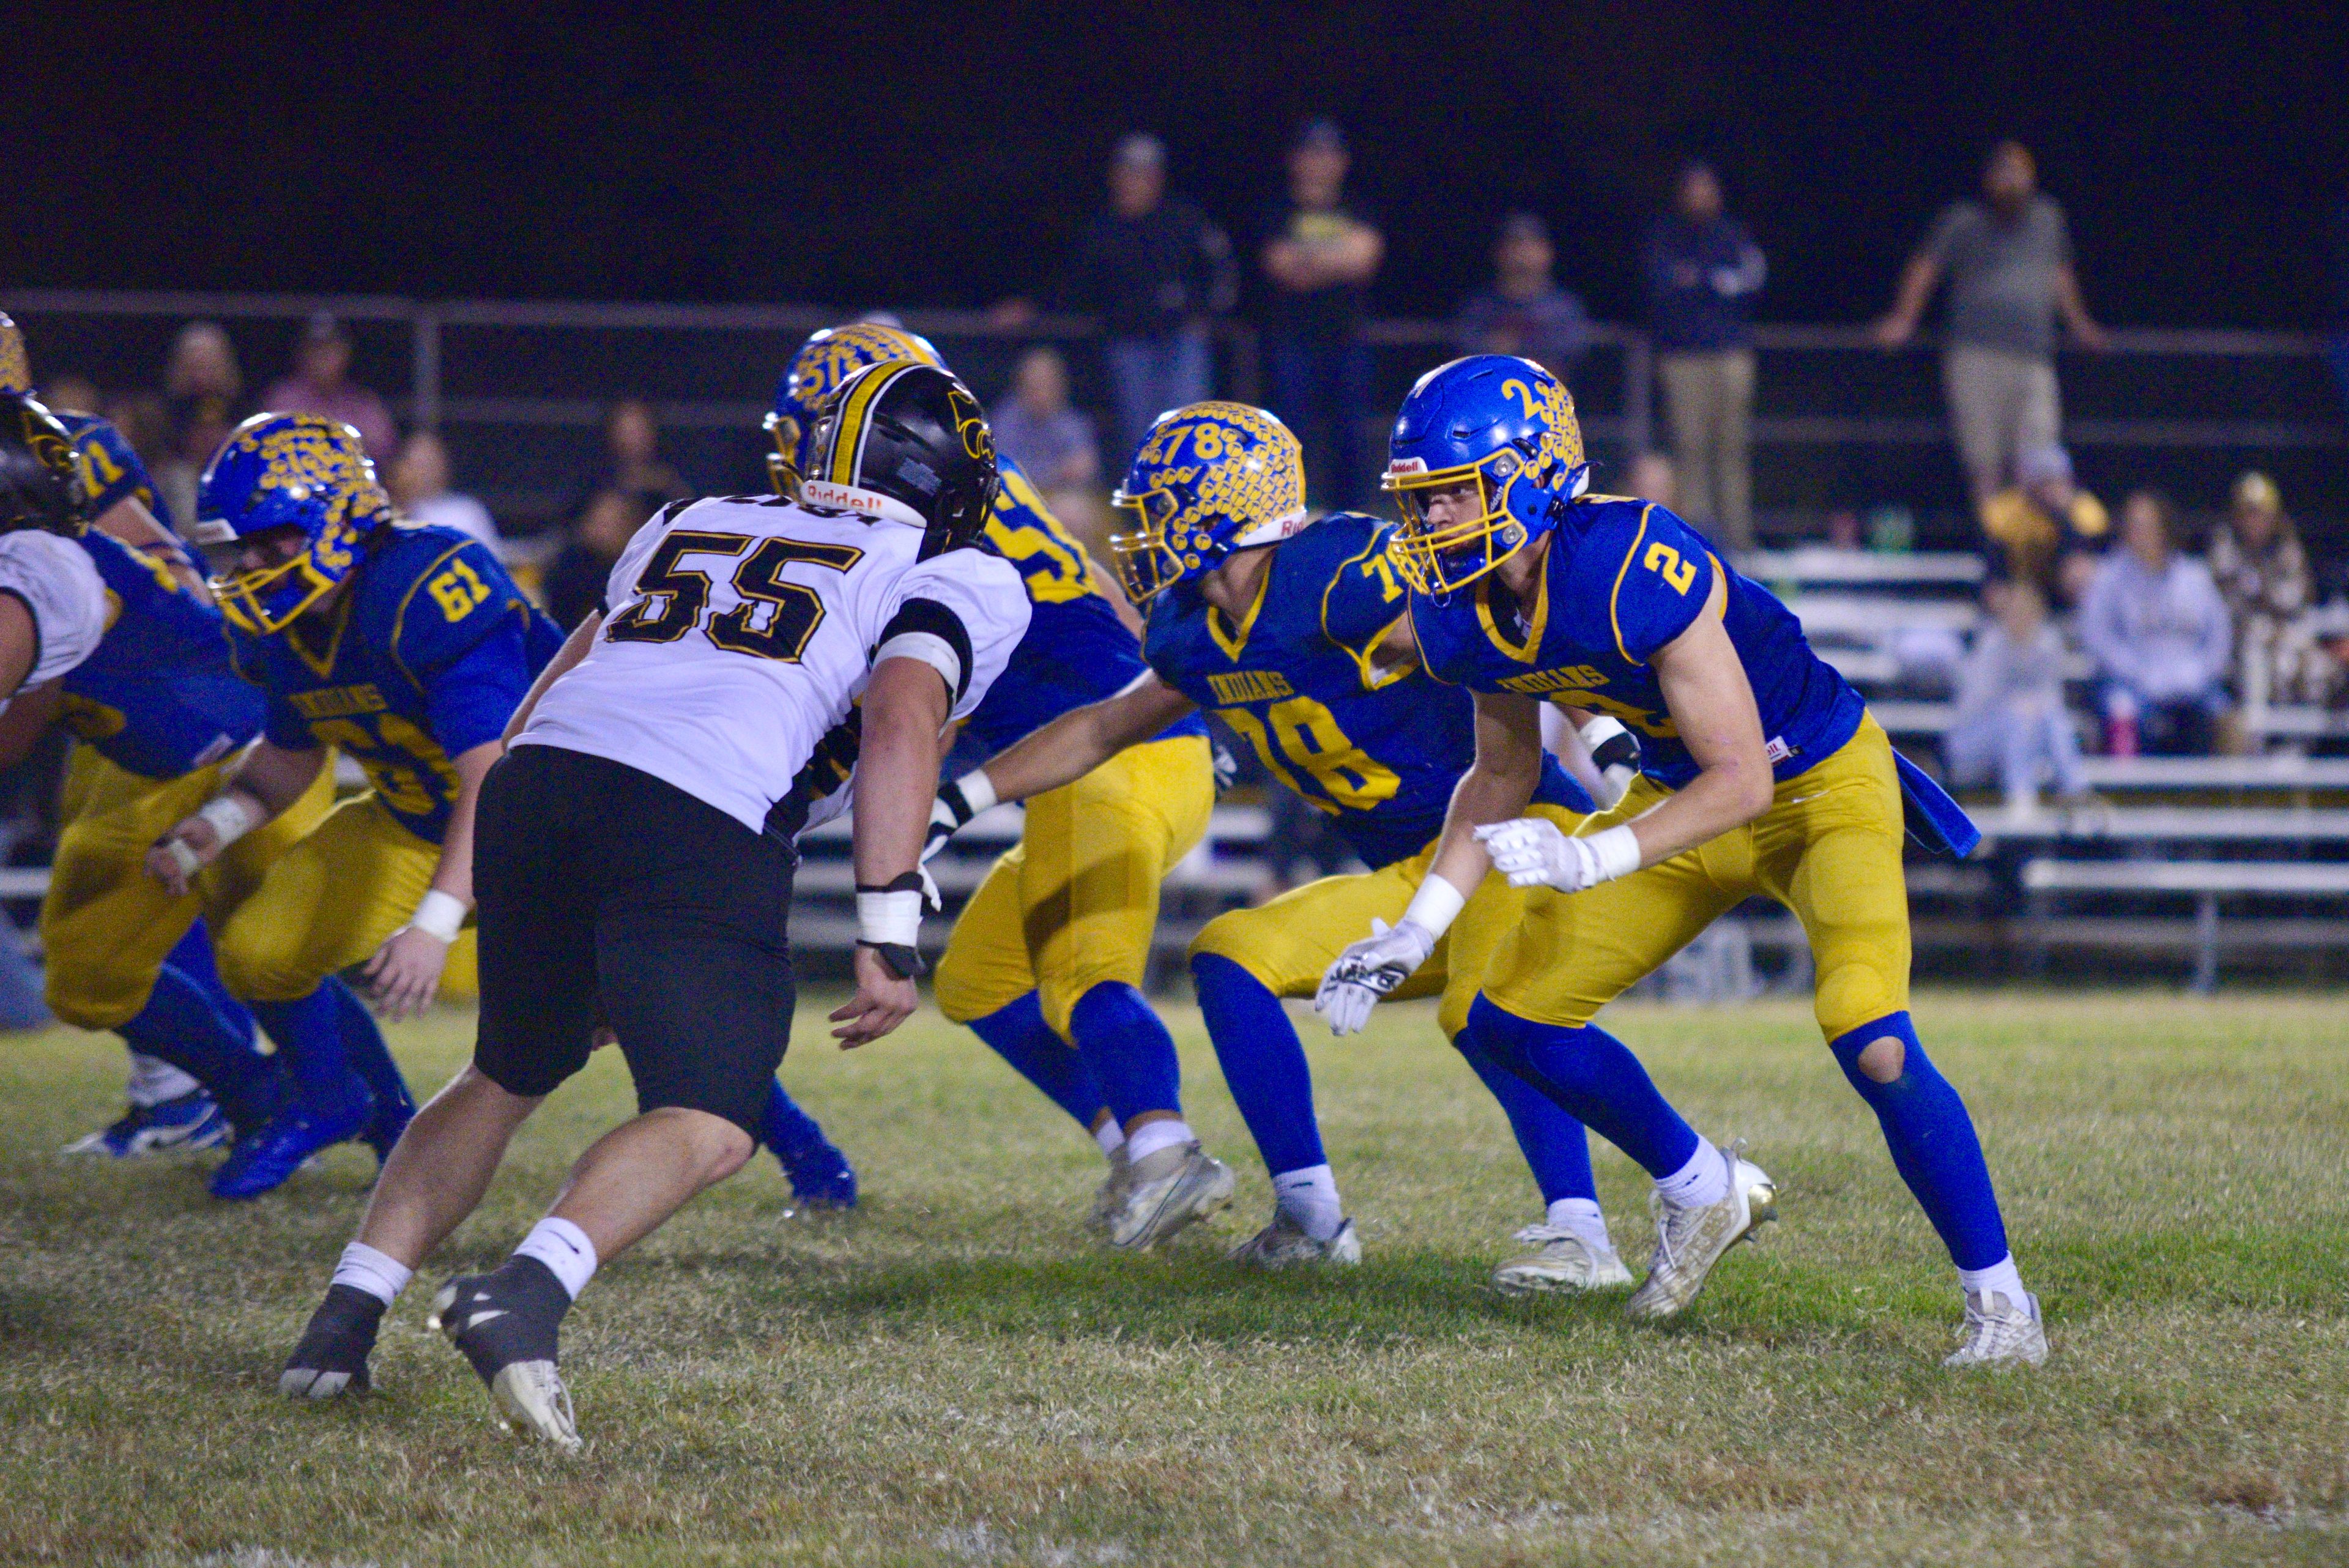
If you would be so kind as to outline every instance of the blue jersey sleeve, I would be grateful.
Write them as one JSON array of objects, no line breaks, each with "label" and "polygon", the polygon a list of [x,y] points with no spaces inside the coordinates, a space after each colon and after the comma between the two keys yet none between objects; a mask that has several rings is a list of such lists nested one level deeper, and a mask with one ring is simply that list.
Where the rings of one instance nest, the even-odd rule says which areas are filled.
[{"label": "blue jersey sleeve", "polygon": [[426,690],[428,724],[433,737],[450,757],[499,738],[536,674],[527,656],[528,628],[521,619],[509,616],[486,637],[437,673]]},{"label": "blue jersey sleeve", "polygon": [[479,541],[468,539],[428,558],[407,591],[393,624],[390,652],[424,697],[434,737],[450,756],[499,735],[543,662],[533,634],[535,615],[497,558]]},{"label": "blue jersey sleeve", "polygon": [[1624,551],[1609,590],[1609,619],[1618,650],[1626,660],[1641,664],[1692,625],[1708,606],[1725,593],[1726,580],[1702,536],[1664,508],[1651,504],[1642,507],[1635,525],[1621,530],[1626,535]]},{"label": "blue jersey sleeve", "polygon": [[90,516],[98,517],[125,500],[138,500],[170,527],[156,489],[140,459],[117,428],[105,420],[91,416],[76,416],[73,421],[77,462],[91,502]]},{"label": "blue jersey sleeve", "polygon": [[1386,552],[1392,527],[1371,518],[1343,515],[1327,518],[1313,526],[1319,529],[1340,528],[1345,531],[1334,552],[1340,555],[1321,599],[1321,628],[1327,639],[1350,655],[1361,670],[1364,687],[1371,690],[1393,678],[1392,670],[1381,675],[1376,667],[1376,649],[1397,621],[1409,614],[1409,597]]}]

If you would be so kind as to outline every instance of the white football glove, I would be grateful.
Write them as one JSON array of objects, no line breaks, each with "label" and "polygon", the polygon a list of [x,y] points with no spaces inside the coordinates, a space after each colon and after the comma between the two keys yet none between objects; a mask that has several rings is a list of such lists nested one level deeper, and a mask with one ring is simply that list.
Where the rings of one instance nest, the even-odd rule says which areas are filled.
[{"label": "white football glove", "polygon": [[1641,854],[1636,837],[1627,824],[1585,837],[1568,836],[1552,822],[1540,818],[1522,818],[1476,828],[1474,833],[1496,867],[1515,888],[1548,887],[1567,893],[1577,892],[1638,870]]},{"label": "white football glove", "polygon": [[1378,1002],[1399,988],[1430,956],[1437,940],[1433,932],[1408,917],[1391,929],[1381,919],[1371,920],[1371,935],[1347,947],[1327,971],[1315,998],[1314,1008],[1329,1023],[1333,1035],[1343,1037],[1361,1031]]}]

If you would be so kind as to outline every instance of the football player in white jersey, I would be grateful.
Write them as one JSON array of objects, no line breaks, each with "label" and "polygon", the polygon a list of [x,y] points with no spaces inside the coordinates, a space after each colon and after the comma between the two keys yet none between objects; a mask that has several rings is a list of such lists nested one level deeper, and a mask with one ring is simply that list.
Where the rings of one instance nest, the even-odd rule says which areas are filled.
[{"label": "football player in white jersey", "polygon": [[69,433],[47,409],[28,395],[0,395],[0,705],[17,691],[55,680],[92,654],[104,633],[109,612],[105,586],[87,553],[71,541],[88,529],[89,507]]},{"label": "football player in white jersey", "polygon": [[946,726],[978,705],[1027,628],[1029,599],[1012,566],[976,548],[998,483],[992,440],[976,400],[945,370],[904,360],[872,367],[843,382],[829,403],[802,500],[732,498],[672,505],[643,528],[613,567],[604,608],[577,628],[514,716],[506,757],[484,784],[476,831],[482,1002],[475,1060],[419,1114],[385,1167],[364,1222],[279,1382],[287,1397],[326,1397],[367,1382],[367,1361],[382,1313],[423,1259],[479,1202],[512,1135],[550,1091],[585,1064],[596,1030],[614,1030],[637,1089],[639,1113],[583,1155],[549,1213],[494,1273],[452,1279],[436,1297],[432,1318],[490,1386],[503,1417],[566,1448],[579,1442],[556,1364],[559,1322],[593,1271],[750,1157],[765,1094],[786,1047],[794,993],[785,935],[797,833],[855,803],[856,994],[831,1016],[844,1049],[885,1036],[915,1010],[923,880],[918,869]]}]

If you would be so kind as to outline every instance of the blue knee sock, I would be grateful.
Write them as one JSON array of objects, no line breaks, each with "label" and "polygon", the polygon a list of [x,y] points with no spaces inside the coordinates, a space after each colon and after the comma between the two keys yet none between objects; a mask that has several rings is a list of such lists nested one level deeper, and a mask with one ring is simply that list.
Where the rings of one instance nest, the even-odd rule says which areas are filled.
[{"label": "blue knee sock", "polygon": [[161,965],[146,1007],[117,1031],[133,1049],[175,1065],[201,1081],[233,1124],[250,1131],[274,1110],[274,1066],[257,1048],[253,1016],[222,989],[212,971],[209,944],[199,923]]},{"label": "blue knee sock", "polygon": [[306,1109],[320,1115],[340,1112],[352,1105],[363,1085],[355,1074],[351,1054],[347,1050],[338,999],[329,988],[340,983],[331,980],[306,996],[291,1001],[251,1002],[251,1010],[275,1044],[296,1096]]},{"label": "blue knee sock", "polygon": [[1269,989],[1229,959],[1204,952],[1190,960],[1197,999],[1227,1086],[1272,1177],[1328,1163],[1318,1128],[1309,1067],[1299,1036],[1278,999]]},{"label": "blue knee sock", "polygon": [[[1877,1115],[1896,1168],[1961,1270],[1986,1269],[2007,1256],[2009,1249],[2001,1214],[1976,1132],[1962,1100],[1922,1051],[1909,1013],[1901,1012],[1856,1029],[1831,1042],[1831,1049],[1851,1084]],[[1858,1054],[1873,1041],[1889,1036],[1900,1040],[1905,1056],[1901,1074],[1889,1083],[1878,1083],[1858,1068]]]},{"label": "blue knee sock", "polygon": [[1657,1090],[1637,1058],[1620,1042],[1591,1024],[1574,1029],[1521,1019],[1502,1010],[1480,994],[1472,1005],[1467,1027],[1491,1060],[1530,1084],[1558,1106],[1616,1146],[1655,1178],[1661,1179],[1682,1168],[1696,1152],[1699,1137]]},{"label": "blue knee sock", "polygon": [[362,1001],[339,977],[328,976],[319,990],[335,1000],[336,1020],[349,1067],[362,1079],[378,1106],[412,1106],[412,1099],[405,1078],[390,1053],[377,1019]]},{"label": "blue knee sock", "polygon": [[1107,1104],[1099,1080],[1076,1050],[1060,1038],[1042,1019],[1040,994],[1032,990],[996,1012],[969,1023],[968,1026],[1009,1064],[1088,1131]]},{"label": "blue knee sock", "polygon": [[1106,1100],[1121,1126],[1149,1110],[1180,1113],[1179,1064],[1171,1035],[1136,987],[1123,982],[1105,981],[1086,992],[1071,1011],[1070,1031],[1078,1052],[1101,1083]]},{"label": "blue knee sock", "polygon": [[761,1116],[761,1142],[788,1166],[804,1156],[833,1147],[818,1122],[795,1104],[778,1078],[771,1081]]},{"label": "blue knee sock", "polygon": [[1587,1134],[1582,1124],[1525,1080],[1498,1064],[1484,1047],[1473,1027],[1467,1027],[1452,1041],[1503,1108],[1547,1206],[1569,1198],[1597,1201]]}]

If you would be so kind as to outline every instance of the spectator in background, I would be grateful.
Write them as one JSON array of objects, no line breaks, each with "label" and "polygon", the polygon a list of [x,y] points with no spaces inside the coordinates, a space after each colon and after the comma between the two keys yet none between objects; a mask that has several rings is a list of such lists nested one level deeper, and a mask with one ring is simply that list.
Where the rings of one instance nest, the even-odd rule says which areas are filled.
[{"label": "spectator in background", "polygon": [[602,608],[610,571],[632,536],[653,513],[640,493],[607,488],[591,494],[572,525],[566,541],[547,566],[542,579],[544,606],[550,617],[568,633],[592,611]]},{"label": "spectator in background", "polygon": [[1091,419],[1070,405],[1066,362],[1050,347],[1038,346],[1019,359],[1008,394],[995,404],[989,421],[999,452],[1010,457],[1044,496],[1049,507],[1064,522],[1080,523],[1088,532],[1099,509],[1092,494],[1101,482],[1101,456]]},{"label": "spectator in background", "polygon": [[1309,492],[1330,509],[1354,505],[1363,479],[1362,421],[1370,402],[1371,360],[1360,336],[1370,289],[1384,257],[1384,237],[1368,212],[1343,193],[1351,159],[1344,134],[1333,121],[1320,118],[1301,127],[1288,154],[1288,196],[1267,221],[1260,265],[1270,285],[1264,343],[1272,410],[1301,437],[1309,467],[1319,467]]},{"label": "spectator in background", "polygon": [[87,377],[76,372],[66,372],[46,378],[40,388],[42,400],[53,410],[96,414],[102,410],[103,398],[98,386]]},{"label": "spectator in background", "polygon": [[[1102,318],[1103,354],[1113,403],[1112,459],[1122,465],[1159,413],[1212,395],[1211,324],[1232,308],[1237,286],[1229,237],[1194,205],[1165,194],[1165,147],[1156,136],[1135,132],[1120,140],[1110,165],[1108,203],[1087,223],[1055,299]],[[1024,325],[1033,310],[1016,301],[1010,313],[999,313],[1006,325]]]},{"label": "spectator in background", "polygon": [[169,456],[154,476],[176,519],[193,518],[198,477],[230,431],[249,410],[239,360],[226,329],[211,321],[193,321],[183,326],[175,337],[166,367],[164,394],[171,431]]},{"label": "spectator in background", "polygon": [[1958,670],[1954,720],[1943,741],[1952,784],[1961,789],[1998,784],[2010,812],[2028,813],[2044,779],[2069,803],[2088,797],[2076,732],[2064,699],[2064,645],[2048,617],[2046,600],[2036,586],[2026,581],[1992,584],[1984,597],[1995,618],[1981,630]]},{"label": "spectator in background", "polygon": [[593,488],[617,491],[633,498],[646,516],[669,502],[688,498],[692,493],[677,472],[659,453],[659,427],[649,403],[631,398],[616,400],[608,409],[604,424],[605,461]]},{"label": "spectator in background", "polygon": [[2219,722],[2230,709],[2224,683],[2233,652],[2229,612],[2207,566],[2176,552],[2174,513],[2167,500],[2152,491],[2132,493],[2122,509],[2121,548],[2109,552],[2096,567],[2079,610],[2078,631],[2100,674],[2106,753],[2113,754],[2209,754],[2216,745]]},{"label": "spectator in background", "polygon": [[2009,140],[1993,147],[1982,171],[1983,202],[1960,201],[1943,211],[1903,274],[1891,311],[1874,327],[1874,339],[1886,348],[1902,346],[1914,336],[1929,298],[1944,275],[1951,285],[1942,365],[1946,395],[1972,499],[1978,506],[1999,490],[2022,452],[2055,445],[2060,436],[2060,402],[2054,359],[2055,319],[2060,316],[2077,344],[2102,348],[2106,336],[2090,317],[2080,294],[2064,213],[2053,198],[2037,192],[2034,159],[2022,144]]},{"label": "spectator in background", "polygon": [[1534,358],[1571,387],[1574,372],[1587,347],[1589,322],[1581,298],[1556,283],[1553,274],[1555,251],[1547,225],[1537,214],[1516,211],[1503,219],[1493,251],[1494,280],[1492,287],[1469,298],[1459,312],[1454,327],[1455,347],[1462,355],[1491,353]]},{"label": "spectator in background", "polygon": [[2241,473],[2233,486],[2230,513],[2212,537],[2208,564],[2234,624],[2236,640],[2235,687],[2246,702],[2325,702],[2338,687],[2339,664],[2318,644],[2307,618],[2315,594],[2310,563],[2273,479],[2257,470]]},{"label": "spectator in background", "polygon": [[368,455],[379,465],[386,465],[398,454],[398,429],[384,400],[374,391],[348,378],[353,348],[338,320],[323,311],[309,317],[295,348],[293,373],[270,386],[263,400],[268,411],[313,414],[339,421],[357,430]]},{"label": "spectator in background", "polygon": [[2059,603],[2071,604],[2085,590],[2097,554],[2106,545],[2110,518],[2101,501],[2076,485],[2068,452],[2059,445],[2026,449],[2017,462],[2017,485],[1991,496],[1979,509],[1991,574],[1995,578],[2032,582]]},{"label": "spectator in background", "polygon": [[1766,261],[1741,222],[1725,214],[1721,182],[1711,165],[1692,161],[1682,169],[1675,190],[1675,211],[1652,226],[1642,255],[1652,339],[1666,395],[1677,466],[1684,492],[1683,514],[1732,551],[1754,546],[1751,495],[1750,432],[1756,367],[1749,326],[1750,303],[1766,280]]},{"label": "spectator in background", "polygon": [[436,432],[422,429],[409,435],[385,477],[388,492],[402,514],[413,522],[456,528],[498,551],[502,543],[491,512],[476,498],[452,490],[450,461],[445,445]]},{"label": "spectator in background", "polygon": [[1677,474],[1671,458],[1656,451],[1643,451],[1635,456],[1630,467],[1625,483],[1625,493],[1633,497],[1651,501],[1676,514],[1680,511]]}]

